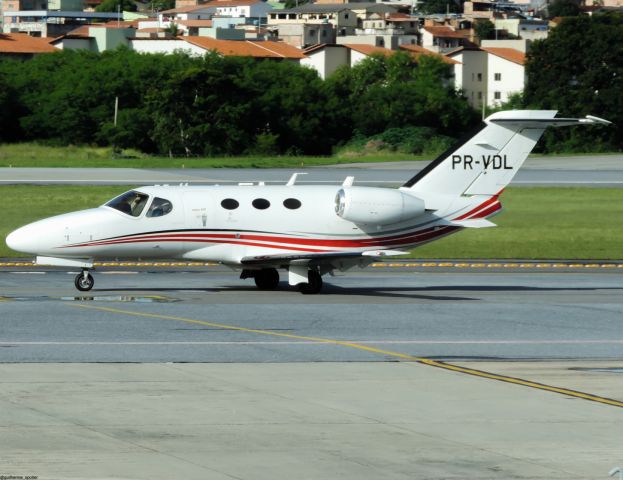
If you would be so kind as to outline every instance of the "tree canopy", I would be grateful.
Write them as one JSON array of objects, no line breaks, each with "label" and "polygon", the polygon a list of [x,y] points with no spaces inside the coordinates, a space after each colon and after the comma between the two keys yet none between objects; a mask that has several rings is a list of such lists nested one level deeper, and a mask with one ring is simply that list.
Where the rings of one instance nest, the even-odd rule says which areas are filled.
[{"label": "tree canopy", "polygon": [[[139,54],[126,48],[100,53],[70,50],[40,56],[28,61],[0,60],[0,112],[10,112],[12,129],[2,130],[1,134],[7,141],[42,140],[59,144],[95,144],[137,148],[147,152],[183,155],[235,155],[249,153],[329,154],[335,146],[346,143],[355,135],[373,136],[395,128],[414,127],[430,129],[411,132],[416,137],[435,135],[455,137],[477,120],[477,115],[451,86],[451,68],[433,56],[421,56],[416,65],[407,53],[368,58],[351,68],[343,68],[323,82],[314,70],[294,63],[221,56],[215,53],[204,56]],[[119,99],[119,112],[116,126],[113,121],[115,98]],[[0,114],[0,123],[7,120]]]},{"label": "tree canopy", "polygon": [[98,12],[117,12],[119,8],[121,12],[125,11],[129,11],[133,12],[137,10],[137,6],[133,0],[103,0],[102,3],[97,6],[95,10]]},{"label": "tree canopy", "polygon": [[[526,67],[527,79],[524,100],[528,107],[555,109],[568,116],[582,116],[589,114],[605,118],[619,125],[623,124],[623,30],[623,14],[608,14],[565,18],[552,32],[547,39],[535,42],[529,53]],[[604,127],[587,129],[577,128],[568,129],[551,129],[546,132],[544,147],[549,150],[619,150],[623,148],[623,130],[615,127]]]}]

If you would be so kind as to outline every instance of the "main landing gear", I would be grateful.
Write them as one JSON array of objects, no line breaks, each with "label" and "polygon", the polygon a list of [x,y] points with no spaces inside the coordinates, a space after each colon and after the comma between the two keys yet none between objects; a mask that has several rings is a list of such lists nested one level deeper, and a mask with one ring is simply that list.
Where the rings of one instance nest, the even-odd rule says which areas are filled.
[{"label": "main landing gear", "polygon": [[257,287],[261,290],[275,290],[279,283],[279,274],[277,270],[273,268],[267,268],[259,270],[255,273],[254,280]]},{"label": "main landing gear", "polygon": [[[302,294],[316,294],[321,291],[323,284],[322,278],[318,270],[314,269],[301,269],[292,277],[294,268],[291,266],[289,270],[290,278],[289,284],[297,287]],[[240,279],[253,278],[258,289],[263,290],[275,290],[279,284],[279,274],[276,268],[264,268],[259,270],[243,270],[240,276]],[[301,280],[307,280],[307,282],[301,282]]]},{"label": "main landing gear", "polygon": [[83,269],[82,273],[78,274],[75,278],[75,287],[80,291],[89,291],[93,288],[94,284],[94,279],[87,269]]},{"label": "main landing gear", "polygon": [[322,278],[319,272],[315,270],[308,270],[308,283],[299,283],[297,286],[299,290],[302,294],[316,294],[320,292],[322,288],[323,284]]}]

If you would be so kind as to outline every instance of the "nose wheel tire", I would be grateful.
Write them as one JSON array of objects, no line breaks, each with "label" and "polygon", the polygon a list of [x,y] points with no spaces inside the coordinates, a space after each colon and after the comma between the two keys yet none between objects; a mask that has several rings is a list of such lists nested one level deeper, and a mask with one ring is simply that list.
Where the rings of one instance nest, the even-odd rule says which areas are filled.
[{"label": "nose wheel tire", "polygon": [[94,284],[94,280],[91,274],[87,274],[79,273],[75,278],[75,287],[80,291],[89,291],[93,288]]},{"label": "nose wheel tire", "polygon": [[308,275],[308,283],[302,283],[298,284],[299,291],[303,294],[316,294],[320,292],[322,288],[323,284],[322,278],[320,274],[315,270],[309,270]]},{"label": "nose wheel tire", "polygon": [[275,290],[279,283],[279,274],[277,270],[273,268],[269,268],[265,269],[262,269],[257,272],[254,277],[255,283],[257,287],[261,290]]}]

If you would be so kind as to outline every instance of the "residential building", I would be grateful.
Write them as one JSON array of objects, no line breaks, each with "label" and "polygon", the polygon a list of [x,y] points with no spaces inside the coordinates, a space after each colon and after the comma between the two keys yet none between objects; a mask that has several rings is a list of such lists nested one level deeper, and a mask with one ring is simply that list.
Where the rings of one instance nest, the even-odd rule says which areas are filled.
[{"label": "residential building", "polygon": [[234,17],[243,17],[247,19],[247,23],[253,23],[257,25],[265,23],[267,15],[273,9],[271,5],[264,1],[260,0],[212,0],[212,1],[198,5],[185,6],[163,11],[159,13],[159,21],[184,20],[191,20],[210,19],[215,16]]},{"label": "residential building", "polygon": [[516,49],[503,47],[484,47],[480,48],[461,48],[447,54],[451,58],[460,62],[460,65],[455,66],[455,88],[462,90],[468,101],[475,108],[481,108],[486,101],[486,106],[497,106],[508,101],[511,94],[523,91],[525,84],[525,53]]},{"label": "residential building", "polygon": [[243,41],[219,40],[207,37],[194,36],[158,39],[146,38],[130,38],[129,47],[134,50],[143,53],[174,53],[178,51],[185,52],[191,55],[204,56],[207,52],[214,51],[224,56],[239,56],[274,60],[299,62],[305,55],[298,49],[282,42],[266,41]]},{"label": "residential building", "polygon": [[6,57],[15,58],[29,58],[37,54],[46,53],[51,53],[57,51],[53,46],[49,44],[47,39],[33,37],[23,33],[18,33],[6,34],[0,33],[0,58]]},{"label": "residential building", "polygon": [[126,24],[118,27],[108,24],[104,25],[85,25],[74,30],[51,41],[50,44],[59,49],[89,50],[95,52],[101,52],[114,49],[120,46],[127,46],[130,38],[136,35],[137,30],[130,25]]},{"label": "residential building", "polygon": [[317,71],[320,78],[325,79],[331,75],[339,68],[350,64],[350,49],[343,45],[329,44],[318,44],[303,50],[305,58],[301,59],[300,64],[312,68]]},{"label": "residential building", "polygon": [[487,104],[493,106],[498,106],[503,103],[508,101],[511,94],[523,91],[526,79],[525,72],[525,53],[511,48],[489,47],[482,48],[487,54],[487,79],[488,89],[486,93],[487,100]]},{"label": "residential building", "polygon": [[56,37],[65,34],[81,25],[90,24],[96,21],[121,19],[121,14],[105,12],[61,11],[37,10],[32,10],[28,11],[8,11],[4,12],[4,33],[16,33],[23,32],[33,36],[50,37]]},{"label": "residential building", "polygon": [[[293,45],[304,47],[318,43],[332,43],[336,41],[344,43],[339,37],[355,35],[356,28],[362,29],[364,21],[374,14],[383,15],[396,12],[396,7],[367,2],[360,3],[326,4],[308,4],[292,9],[276,11],[269,14],[267,24],[269,29],[273,30],[278,37]],[[306,25],[315,25],[319,27],[310,27]],[[329,31],[330,27],[332,31],[330,35]]]},{"label": "residential building", "polygon": [[464,43],[467,37],[448,26],[424,26],[421,31],[421,45],[427,49],[439,53],[443,53],[460,48]]},{"label": "residential building", "polygon": [[496,18],[494,21],[496,31],[504,31],[507,37],[524,39],[529,40],[534,40],[547,38],[549,29],[549,22],[545,20],[528,19],[521,17],[515,17],[513,18]]},{"label": "residential building", "polygon": [[487,85],[487,53],[476,47],[462,47],[446,54],[447,57],[459,62],[455,67],[455,88],[462,91],[470,105],[475,108],[481,108],[486,97]]}]

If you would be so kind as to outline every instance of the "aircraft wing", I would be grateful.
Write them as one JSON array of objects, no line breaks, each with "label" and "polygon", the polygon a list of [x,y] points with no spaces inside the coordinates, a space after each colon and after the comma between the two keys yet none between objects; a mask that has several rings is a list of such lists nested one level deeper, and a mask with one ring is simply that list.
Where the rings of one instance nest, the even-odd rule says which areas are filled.
[{"label": "aircraft wing", "polygon": [[282,254],[268,255],[248,256],[244,257],[239,261],[243,265],[249,266],[256,265],[288,265],[292,264],[297,265],[314,265],[330,263],[333,261],[347,260],[351,260],[363,257],[372,261],[385,257],[401,255],[409,253],[405,251],[391,250],[371,250],[367,251],[351,251],[293,254]]}]

